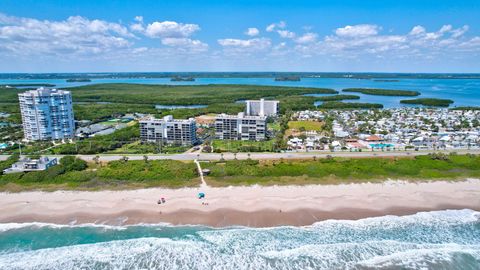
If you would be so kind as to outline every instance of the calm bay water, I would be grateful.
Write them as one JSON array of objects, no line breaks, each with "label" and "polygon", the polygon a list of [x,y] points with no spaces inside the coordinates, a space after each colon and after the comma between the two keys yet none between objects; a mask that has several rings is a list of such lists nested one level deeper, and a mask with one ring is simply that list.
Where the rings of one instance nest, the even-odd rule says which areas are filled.
[{"label": "calm bay water", "polygon": [[423,213],[401,217],[389,216],[352,221],[325,221],[304,227],[294,227],[254,228],[236,227],[216,229],[196,226],[175,226],[161,225],[116,227],[102,226],[61,226],[49,224],[0,224],[0,269],[468,269],[480,269],[480,213],[470,210],[449,210]]},{"label": "calm bay water", "polygon": [[[455,101],[454,106],[476,106],[480,105],[480,79],[401,79],[389,82],[359,79],[337,78],[303,78],[300,82],[290,81],[276,81],[272,78],[199,78],[192,82],[173,82],[168,78],[144,79],[134,78],[136,79],[120,78],[118,79],[94,79],[90,82],[80,82],[68,83],[64,80],[56,79],[34,80],[0,80],[0,84],[41,83],[55,84],[59,88],[64,88],[89,84],[108,83],[127,83],[150,84],[186,85],[225,84],[271,85],[282,86],[317,87],[332,88],[339,91],[345,88],[361,87],[393,89],[408,90],[418,90],[423,94],[418,97],[427,97],[451,99]],[[365,95],[357,93],[348,93],[361,96],[361,99],[353,102],[365,102],[380,103],[388,108],[401,106],[398,100],[410,98],[408,97],[392,97]]]}]

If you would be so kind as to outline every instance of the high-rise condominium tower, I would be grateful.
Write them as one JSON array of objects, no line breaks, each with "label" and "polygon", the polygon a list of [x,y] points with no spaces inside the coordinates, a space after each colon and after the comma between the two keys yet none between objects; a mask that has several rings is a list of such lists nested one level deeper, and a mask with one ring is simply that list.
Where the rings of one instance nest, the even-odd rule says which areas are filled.
[{"label": "high-rise condominium tower", "polygon": [[19,99],[23,125],[25,139],[29,141],[44,140],[58,140],[72,138],[74,137],[74,130],[75,126],[72,105],[71,93],[68,91],[53,89],[47,89],[42,87],[35,90],[27,91],[18,95]]}]

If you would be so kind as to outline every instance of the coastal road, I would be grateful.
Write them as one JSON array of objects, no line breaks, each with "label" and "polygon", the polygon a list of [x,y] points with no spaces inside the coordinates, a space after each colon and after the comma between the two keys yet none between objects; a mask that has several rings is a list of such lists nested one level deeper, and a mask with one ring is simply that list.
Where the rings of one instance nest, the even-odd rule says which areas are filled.
[{"label": "coastal road", "polygon": [[[398,151],[354,152],[341,151],[337,152],[321,151],[273,153],[223,153],[223,155],[218,153],[200,153],[164,154],[163,155],[151,154],[147,155],[150,160],[160,160],[165,159],[191,161],[196,159],[200,161],[205,160],[220,160],[222,157],[227,160],[238,159],[248,159],[248,158],[260,160],[296,159],[326,158],[327,156],[338,157],[351,157],[355,158],[368,157],[400,157],[424,155],[434,152],[448,153],[455,152],[459,154],[465,154],[469,153],[474,154],[480,154],[480,149],[461,149],[455,149],[457,150],[431,151]],[[118,160],[125,156],[128,156],[129,160],[143,160],[144,155],[117,155],[100,154],[99,157],[100,161],[111,161]],[[77,155],[78,157],[91,162],[96,155]],[[0,160],[4,160],[8,158],[8,155],[0,155]],[[63,155],[46,155],[48,156],[61,158]]]}]

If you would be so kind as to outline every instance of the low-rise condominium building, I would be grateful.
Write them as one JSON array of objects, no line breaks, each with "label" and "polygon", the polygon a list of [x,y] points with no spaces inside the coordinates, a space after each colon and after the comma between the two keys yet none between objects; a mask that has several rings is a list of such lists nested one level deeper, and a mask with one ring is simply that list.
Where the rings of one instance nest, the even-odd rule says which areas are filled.
[{"label": "low-rise condominium building", "polygon": [[160,119],[155,118],[151,116],[146,117],[139,120],[140,126],[140,134],[142,142],[161,142],[167,144],[188,146],[197,143],[196,128],[196,122],[194,118],[186,119],[174,119],[170,114]]},{"label": "low-rise condominium building", "polygon": [[242,140],[261,141],[266,139],[266,116],[249,116],[242,113],[238,113],[238,115],[234,115],[220,114],[216,116],[215,123],[215,135],[216,139],[225,140]]}]

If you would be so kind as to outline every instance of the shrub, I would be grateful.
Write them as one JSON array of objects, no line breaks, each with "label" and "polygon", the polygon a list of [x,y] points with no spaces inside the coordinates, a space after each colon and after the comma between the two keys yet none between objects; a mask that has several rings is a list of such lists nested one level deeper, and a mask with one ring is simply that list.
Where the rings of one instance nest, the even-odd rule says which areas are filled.
[{"label": "shrub", "polygon": [[87,162],[81,159],[77,158],[73,156],[64,156],[60,161],[61,166],[65,169],[66,172],[73,171],[81,171],[86,169],[87,167]]}]

